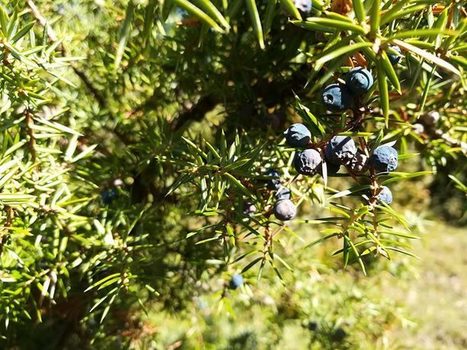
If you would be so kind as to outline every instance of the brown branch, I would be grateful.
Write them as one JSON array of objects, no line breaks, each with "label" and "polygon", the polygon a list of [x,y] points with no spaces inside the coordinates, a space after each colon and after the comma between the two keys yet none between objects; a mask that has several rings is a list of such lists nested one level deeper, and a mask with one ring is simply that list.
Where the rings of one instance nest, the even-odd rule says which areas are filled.
[{"label": "brown branch", "polygon": [[[92,82],[87,75],[74,64],[70,62],[70,65],[75,74],[79,77],[85,87],[95,99],[101,109],[105,109],[109,111],[106,97],[99,90]],[[46,18],[42,14],[38,8],[35,4],[33,0],[27,0],[27,3],[33,15],[46,30],[46,33],[51,42],[58,42],[58,37],[53,29],[49,24]],[[116,136],[126,145],[130,144],[129,140],[120,133],[115,130],[108,130],[113,131]],[[63,56],[68,56],[69,53],[65,46],[60,42],[59,48]],[[110,150],[106,153],[110,154]],[[103,148],[101,145],[101,149]]]},{"label": "brown branch", "polygon": [[[369,168],[370,176],[369,175],[370,183],[371,196],[369,199],[369,204],[373,211],[376,204],[377,200],[377,196],[381,189],[381,188],[377,180],[377,177],[376,172],[374,168],[370,166]],[[363,151],[368,157],[370,153],[366,140],[364,138],[360,138],[359,140]]]},{"label": "brown branch", "polygon": [[35,4],[33,0],[27,0],[27,3],[33,15],[46,30],[47,36],[49,37],[52,42],[54,42],[58,41],[58,39],[55,32],[54,31],[48,23],[47,19],[42,15],[40,11]]},{"label": "brown branch", "polygon": [[37,157],[36,150],[36,139],[33,132],[34,124],[33,118],[29,108],[25,108],[25,119],[26,129],[28,136],[29,140],[28,141],[29,149],[31,156],[33,162],[35,162]]},{"label": "brown branch", "polygon": [[8,230],[11,226],[13,221],[14,216],[14,212],[12,208],[8,206],[5,207],[6,215],[6,220],[3,226],[3,227],[6,231],[6,233],[2,233],[0,236],[0,257],[3,251],[3,248],[9,236]]},{"label": "brown branch", "polygon": [[138,116],[142,113],[147,110],[156,109],[157,106],[155,101],[157,101],[158,97],[158,91],[159,90],[155,89],[154,90],[151,96],[150,96],[144,101],[129,112],[128,113],[126,117],[128,118],[132,118],[133,117]]},{"label": "brown branch", "polygon": [[87,89],[93,96],[98,103],[100,108],[103,109],[107,109],[107,105],[106,98],[101,93],[92,83],[86,74],[82,71],[78,69],[75,65],[71,64],[71,66],[76,75],[80,78],[84,85]]},{"label": "brown branch", "polygon": [[198,121],[202,120],[206,113],[210,111],[218,104],[218,100],[211,94],[209,94],[200,98],[198,102],[189,110],[180,114],[177,118],[172,121],[171,125],[171,129],[175,131],[179,130],[189,122]]}]

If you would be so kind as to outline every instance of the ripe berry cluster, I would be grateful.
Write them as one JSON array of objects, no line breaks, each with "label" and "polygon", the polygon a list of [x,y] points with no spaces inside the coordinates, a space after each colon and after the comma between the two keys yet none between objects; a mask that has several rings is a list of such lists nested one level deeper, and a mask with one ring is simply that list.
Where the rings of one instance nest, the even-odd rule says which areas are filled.
[{"label": "ripe berry cluster", "polygon": [[[291,125],[284,133],[287,145],[297,148],[293,162],[294,167],[298,174],[306,176],[313,176],[320,173],[322,176],[335,175],[343,165],[351,175],[363,175],[369,171],[372,191],[368,195],[372,204],[378,201],[388,204],[392,202],[392,194],[389,188],[379,185],[376,181],[376,175],[393,171],[398,167],[398,153],[391,145],[382,145],[371,151],[365,146],[363,150],[357,148],[354,140],[348,136],[335,135],[328,141],[315,144],[311,142],[312,138],[311,133],[306,126],[300,123]],[[327,109],[333,111],[342,111],[347,109],[360,107],[360,98],[369,91],[374,81],[372,75],[366,68],[356,67],[348,72],[345,77],[345,83],[338,83],[329,85],[323,90],[322,99]],[[290,190],[280,186],[278,172],[268,174],[272,176],[277,175],[277,182],[270,181],[270,189],[275,190],[276,203],[274,207],[274,213],[277,219],[285,221],[295,217],[297,210],[291,199]]]},{"label": "ripe berry cluster", "polygon": [[275,197],[276,201],[273,208],[273,212],[276,218],[282,221],[287,221],[292,219],[296,216],[297,212],[297,208],[291,200],[291,190],[281,185],[280,176],[276,170],[272,169],[268,171],[267,175],[271,177],[271,178],[267,183],[268,188],[275,191]]},{"label": "ripe berry cluster", "polygon": [[348,72],[345,76],[345,83],[334,83],[327,86],[325,88],[322,95],[322,99],[325,106],[328,110],[335,112],[343,111],[355,107],[355,105],[361,96],[369,91],[374,82],[373,76],[371,74],[368,70],[362,67],[355,67]]}]

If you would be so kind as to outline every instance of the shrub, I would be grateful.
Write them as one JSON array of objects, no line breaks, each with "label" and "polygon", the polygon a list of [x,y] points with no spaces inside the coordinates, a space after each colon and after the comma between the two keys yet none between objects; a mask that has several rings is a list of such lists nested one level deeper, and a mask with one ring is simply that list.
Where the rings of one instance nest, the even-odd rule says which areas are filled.
[{"label": "shrub", "polygon": [[[297,8],[292,0],[200,1],[178,0],[154,1],[0,1],[1,179],[2,231],[0,235],[0,320],[5,348],[29,341],[31,334],[47,339],[54,333],[53,347],[61,348],[73,341],[89,344],[96,335],[99,323],[119,319],[118,311],[157,300],[167,310],[182,310],[197,292],[218,275],[240,270],[243,276],[273,274],[281,279],[291,269],[278,238],[291,239],[299,221],[323,233],[317,242],[303,242],[307,249],[329,238],[340,242],[344,265],[356,264],[366,273],[365,260],[373,256],[398,259],[393,253],[411,254],[406,240],[415,237],[401,212],[377,199],[382,187],[434,173],[465,197],[465,73],[464,44],[466,22],[459,2],[421,4],[416,1],[353,1],[350,7],[327,1],[300,2]],[[315,164],[305,177],[289,171],[297,152],[313,153],[323,159],[326,145],[338,135],[352,138],[360,150],[339,168],[325,162]],[[400,164],[399,172],[380,171],[379,164],[365,161],[383,147],[396,147]],[[311,132],[298,145],[306,150],[294,150],[283,143],[283,132],[293,123],[301,123]],[[353,92],[345,78],[356,67],[365,67],[377,82]],[[278,204],[297,209],[297,222],[285,223],[274,219]],[[277,201],[275,197],[282,184],[291,190],[292,198]],[[397,66],[391,58],[399,49],[402,57]],[[256,209],[244,214],[245,204]],[[410,168],[418,159],[427,163]],[[424,126],[423,132],[412,126],[419,123]],[[440,117],[433,121],[433,111]]]}]

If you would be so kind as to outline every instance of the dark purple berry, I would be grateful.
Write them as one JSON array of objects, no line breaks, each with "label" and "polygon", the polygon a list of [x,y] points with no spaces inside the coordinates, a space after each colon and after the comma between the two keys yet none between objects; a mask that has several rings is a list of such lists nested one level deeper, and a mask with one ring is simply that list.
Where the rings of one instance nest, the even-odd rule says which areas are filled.
[{"label": "dark purple berry", "polygon": [[242,275],[238,274],[234,274],[231,279],[229,283],[229,288],[234,290],[238,288],[242,285],[244,281]]},{"label": "dark purple berry", "polygon": [[306,147],[309,143],[311,139],[311,134],[305,125],[298,123],[291,125],[284,133],[286,140],[287,144],[292,147]]},{"label": "dark purple berry", "polygon": [[380,191],[377,195],[376,197],[378,201],[388,204],[388,205],[392,203],[393,199],[392,193],[390,189],[388,187],[384,186],[382,186]]},{"label": "dark purple berry", "polygon": [[357,152],[357,148],[352,138],[347,136],[334,136],[327,144],[325,150],[325,154],[326,160],[330,163],[339,164],[343,164],[348,160],[354,157]]},{"label": "dark purple berry", "polygon": [[423,124],[419,123],[414,123],[412,126],[413,131],[417,134],[423,134],[425,130],[425,128]]},{"label": "dark purple berry", "polygon": [[393,171],[397,168],[398,164],[398,153],[393,147],[389,146],[380,146],[375,149],[370,159],[370,165],[378,172],[389,172]]},{"label": "dark purple berry", "polygon": [[333,84],[326,86],[322,94],[322,100],[325,106],[328,110],[337,112],[339,111],[343,111],[352,107],[352,102],[353,100],[345,85],[339,84]]},{"label": "dark purple berry", "polygon": [[101,198],[103,203],[107,205],[117,198],[118,194],[117,190],[114,188],[109,188],[111,189],[106,189],[101,192]]},{"label": "dark purple berry", "polygon": [[331,337],[333,341],[340,342],[341,342],[347,337],[347,333],[343,328],[339,327],[340,328],[335,329]]},{"label": "dark purple berry", "polygon": [[431,111],[425,114],[420,118],[420,122],[424,125],[428,127],[432,127],[436,126],[436,125],[440,119],[440,113],[436,111]]},{"label": "dark purple berry", "polygon": [[275,169],[269,169],[266,174],[271,179],[267,180],[267,187],[271,190],[278,190],[280,187],[281,186],[280,175]]},{"label": "dark purple berry", "polygon": [[302,12],[302,13],[307,14],[311,11],[312,7],[312,1],[310,0],[294,0],[294,4],[297,9]]},{"label": "dark purple berry", "polygon": [[396,65],[400,62],[401,58],[401,49],[397,46],[392,46],[389,48],[398,53],[393,53],[389,51],[388,50],[387,55],[392,65]]},{"label": "dark purple berry", "polygon": [[346,85],[350,92],[356,96],[360,96],[369,91],[374,82],[373,77],[370,72],[366,69],[362,67],[356,67],[351,70],[347,73],[345,77]]},{"label": "dark purple berry", "polygon": [[299,174],[308,175],[310,176],[316,174],[322,161],[320,153],[314,149],[306,149],[306,150],[296,153],[294,160],[294,164],[295,168]]},{"label": "dark purple berry", "polygon": [[318,323],[314,321],[309,321],[307,325],[307,328],[311,331],[316,331],[318,328]]},{"label": "dark purple berry", "polygon": [[247,216],[254,214],[257,210],[256,206],[252,203],[250,202],[246,202],[244,205],[243,213],[246,217]]},{"label": "dark purple berry", "polygon": [[283,221],[287,221],[292,219],[296,216],[297,212],[297,208],[296,207],[291,200],[285,199],[283,200],[279,200],[275,205],[273,209],[274,214],[277,219]]},{"label": "dark purple berry", "polygon": [[278,201],[287,199],[287,200],[291,199],[291,193],[290,189],[289,189],[285,187],[280,187],[276,194],[275,195],[276,200],[278,200]]}]

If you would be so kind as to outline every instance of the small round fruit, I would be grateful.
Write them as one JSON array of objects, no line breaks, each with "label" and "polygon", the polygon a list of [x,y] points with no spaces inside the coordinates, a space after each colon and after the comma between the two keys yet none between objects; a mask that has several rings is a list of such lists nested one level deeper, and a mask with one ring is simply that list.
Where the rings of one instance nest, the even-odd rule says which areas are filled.
[{"label": "small round fruit", "polygon": [[244,203],[243,213],[246,217],[247,216],[254,214],[257,210],[256,206],[252,203],[250,202],[245,202],[247,203]]},{"label": "small round fruit", "polygon": [[297,9],[302,12],[306,14],[307,14],[311,11],[312,7],[312,1],[310,0],[294,0],[294,4]]},{"label": "small round fruit", "polygon": [[238,288],[242,285],[244,281],[242,275],[238,274],[234,274],[231,279],[229,283],[229,288],[234,290]]},{"label": "small round fruit", "polygon": [[432,127],[436,125],[440,119],[440,113],[436,111],[430,111],[421,117],[420,120],[424,125],[428,127]]},{"label": "small round fruit", "polygon": [[321,155],[317,150],[313,149],[306,149],[306,150],[296,153],[294,160],[294,164],[295,168],[299,174],[312,176],[317,172],[322,161]]},{"label": "small round fruit", "polygon": [[423,124],[419,123],[414,123],[413,125],[412,123],[412,128],[415,133],[418,134],[423,134],[425,130],[425,128]]},{"label": "small round fruit", "polygon": [[115,188],[112,188],[104,190],[101,193],[101,198],[103,203],[107,205],[117,198],[118,194],[117,190]]},{"label": "small round fruit", "polygon": [[379,146],[374,150],[373,154],[370,159],[370,164],[376,171],[381,172],[389,172],[393,171],[397,168],[398,164],[398,153],[393,147],[389,146]]},{"label": "small round fruit", "polygon": [[276,194],[275,195],[276,200],[280,201],[281,200],[287,200],[291,199],[291,190],[285,187],[280,187]]},{"label": "small round fruit", "polygon": [[397,46],[391,46],[390,49],[397,52],[397,54],[389,52],[388,50],[387,55],[392,65],[397,65],[400,61],[402,57],[401,56],[401,49]]},{"label": "small round fruit", "polygon": [[322,94],[322,100],[325,106],[328,110],[337,112],[339,111],[343,111],[352,107],[352,98],[350,94],[345,86],[341,84],[333,84],[326,86]]},{"label": "small round fruit", "polygon": [[271,179],[267,180],[267,187],[271,190],[276,190],[280,188],[281,184],[280,178],[280,174],[274,169],[269,169],[266,174]]},{"label": "small round fruit", "polygon": [[357,152],[357,148],[354,141],[351,137],[345,136],[334,136],[327,144],[325,150],[325,156],[327,161],[331,163],[337,164],[341,164],[347,160],[351,159]]},{"label": "small round fruit", "polygon": [[340,327],[336,329],[335,330],[331,336],[332,341],[341,342],[347,337],[347,332],[342,328]]},{"label": "small round fruit", "polygon": [[351,93],[357,96],[363,95],[365,93],[369,91],[374,82],[373,77],[370,72],[366,69],[362,67],[356,67],[349,71],[346,75],[345,79],[347,87]]},{"label": "small round fruit", "polygon": [[284,133],[286,140],[287,144],[292,147],[306,147],[309,143],[311,139],[311,134],[307,127],[301,123],[297,123],[291,125]]},{"label": "small round fruit", "polygon": [[274,214],[277,219],[283,221],[287,221],[292,219],[296,216],[297,212],[297,208],[296,207],[291,200],[285,199],[277,202],[276,203],[273,209]]},{"label": "small round fruit", "polygon": [[376,197],[378,201],[388,204],[388,205],[392,203],[393,199],[392,193],[390,189],[388,187],[384,186],[382,186],[380,191],[377,195]]},{"label": "small round fruit", "polygon": [[309,321],[307,325],[307,327],[310,331],[314,331],[318,330],[318,323],[314,321]]}]

